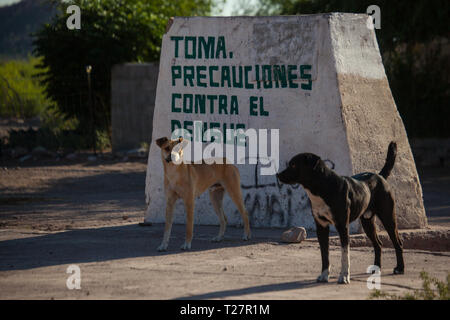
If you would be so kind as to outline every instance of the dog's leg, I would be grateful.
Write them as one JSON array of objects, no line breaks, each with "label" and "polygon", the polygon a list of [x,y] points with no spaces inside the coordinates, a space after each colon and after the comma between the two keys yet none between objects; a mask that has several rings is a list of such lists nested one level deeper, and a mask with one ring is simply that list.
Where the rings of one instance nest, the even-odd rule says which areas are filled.
[{"label": "dog's leg", "polygon": [[396,252],[397,264],[393,271],[394,274],[404,274],[403,245],[402,241],[399,236],[396,221],[395,204],[393,196],[389,193],[385,200],[377,211],[379,217],[390,238],[392,242]]},{"label": "dog's leg", "polygon": [[168,193],[167,195],[166,202],[166,208],[165,227],[164,234],[162,243],[161,244],[157,249],[159,251],[166,251],[167,249],[171,233],[172,226],[173,222],[173,216],[174,206],[177,199],[176,195],[172,193]]},{"label": "dog's leg", "polygon": [[251,233],[249,223],[248,213],[246,209],[245,208],[242,198],[240,187],[238,188],[240,189],[235,190],[233,195],[230,194],[230,196],[236,205],[240,213],[243,220],[244,228],[244,233],[242,238],[245,242],[251,238]]},{"label": "dog's leg", "polygon": [[350,251],[349,244],[349,232],[348,225],[336,225],[336,228],[339,234],[341,243],[341,272],[337,283],[344,284],[350,284],[350,260],[349,253],[350,255],[349,249]]},{"label": "dog's leg", "polygon": [[190,250],[191,248],[191,244],[193,236],[194,218],[194,210],[195,200],[194,196],[183,199],[184,203],[186,212],[186,233],[185,242],[181,247],[182,250]]},{"label": "dog's leg", "polygon": [[392,242],[396,252],[397,266],[394,268],[393,273],[396,274],[404,274],[404,266],[403,251],[403,247],[402,242],[399,236],[395,222],[394,224],[393,222],[392,226],[385,226],[386,229]]},{"label": "dog's leg", "polygon": [[375,222],[375,217],[373,214],[372,218],[368,219],[361,217],[360,221],[361,221],[362,226],[367,236],[371,241],[373,245],[375,258],[374,259],[374,265],[378,266],[381,270],[381,244],[382,244],[377,234]]},{"label": "dog's leg", "polygon": [[236,179],[233,181],[238,182],[233,185],[224,181],[224,186],[230,197],[235,204],[242,217],[244,225],[244,234],[242,239],[245,241],[250,239],[251,237],[248,214],[247,209],[246,211],[242,197],[242,196],[240,184],[240,179]]},{"label": "dog's leg", "polygon": [[223,240],[224,234],[226,229],[227,221],[223,208],[223,199],[225,191],[223,188],[217,188],[212,190],[210,188],[209,193],[210,199],[213,206],[214,210],[219,218],[220,222],[220,227],[218,235],[212,239],[212,241],[217,242]]},{"label": "dog's leg", "polygon": [[320,276],[317,278],[317,282],[328,282],[329,278],[330,269],[329,262],[329,226],[323,227],[320,223],[315,220],[316,224],[316,228],[318,240],[319,241],[322,261],[322,267]]}]

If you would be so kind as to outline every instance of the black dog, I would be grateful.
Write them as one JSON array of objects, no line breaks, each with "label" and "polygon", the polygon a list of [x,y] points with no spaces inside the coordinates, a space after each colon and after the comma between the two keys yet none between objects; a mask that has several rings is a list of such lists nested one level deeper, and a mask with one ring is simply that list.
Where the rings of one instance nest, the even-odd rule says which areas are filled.
[{"label": "black dog", "polygon": [[334,171],[327,167],[323,161],[317,155],[309,153],[298,154],[290,160],[288,168],[276,175],[282,183],[291,184],[300,183],[306,191],[310,199],[313,214],[317,229],[317,234],[320,245],[322,260],[322,274],[317,278],[317,282],[328,282],[329,274],[329,224],[333,224],[339,233],[342,249],[341,263],[342,267],[338,283],[350,283],[349,244],[349,223],[359,218],[366,234],[373,244],[375,253],[375,259],[374,264],[381,268],[381,243],[376,233],[375,216],[378,216],[389,235],[396,251],[397,265],[394,270],[394,274],[404,274],[404,267],[402,242],[398,234],[396,220],[394,196],[386,180],[394,166],[397,150],[396,142],[390,142],[386,162],[379,174],[373,173],[362,173],[349,177],[337,175]]}]

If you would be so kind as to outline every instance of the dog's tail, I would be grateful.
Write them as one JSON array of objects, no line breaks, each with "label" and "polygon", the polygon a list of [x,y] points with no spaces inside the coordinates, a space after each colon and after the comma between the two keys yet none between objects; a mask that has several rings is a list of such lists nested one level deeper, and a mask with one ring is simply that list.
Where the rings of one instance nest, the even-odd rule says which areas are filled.
[{"label": "dog's tail", "polygon": [[397,152],[397,146],[396,142],[393,141],[389,143],[388,150],[386,161],[384,166],[380,172],[379,175],[383,176],[386,180],[387,179],[391,172],[394,166],[396,158]]}]

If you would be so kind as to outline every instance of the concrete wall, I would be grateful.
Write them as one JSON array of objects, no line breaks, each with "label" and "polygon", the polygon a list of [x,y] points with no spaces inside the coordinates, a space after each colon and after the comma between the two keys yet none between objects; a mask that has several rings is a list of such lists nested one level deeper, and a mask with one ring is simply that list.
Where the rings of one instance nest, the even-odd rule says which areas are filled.
[{"label": "concrete wall", "polygon": [[366,27],[367,16],[360,15],[334,14],[330,20],[330,31],[335,59],[343,122],[346,128],[347,138],[350,150],[353,174],[365,171],[378,172],[384,164],[387,150],[387,142],[396,140],[398,147],[398,152],[395,165],[392,173],[388,180],[394,191],[396,200],[397,221],[400,228],[420,228],[428,225],[423,205],[422,192],[414,160],[404,126],[395,104],[383,66],[374,32]]},{"label": "concrete wall", "polygon": [[112,142],[113,152],[138,148],[142,142],[150,143],[153,125],[153,115],[155,104],[156,90],[159,68],[158,63],[145,63],[141,64],[133,63],[128,63],[114,66],[112,70],[111,88]]},{"label": "concrete wall", "polygon": [[[175,121],[186,125],[196,120],[224,124],[243,123],[246,128],[279,129],[279,166],[282,170],[291,157],[300,152],[314,152],[326,160],[339,174],[348,175],[367,170],[378,172],[382,168],[389,142],[395,139],[399,145],[399,160],[394,171],[395,177],[390,178],[398,189],[397,211],[402,229],[426,226],[421,189],[407,137],[389,88],[376,41],[375,33],[366,26],[367,15],[343,14],[320,14],[316,15],[272,17],[208,17],[176,18],[163,39],[153,129],[154,138],[171,135],[171,124]],[[239,165],[244,199],[253,227],[264,226],[284,227],[294,225],[315,229],[309,200],[302,188],[277,184],[274,176],[261,176],[253,164]],[[163,172],[159,148],[152,142],[149,154],[146,185],[146,198],[148,205],[145,221],[163,222],[165,218],[164,209]],[[204,114],[184,111],[179,99],[175,108],[171,107],[174,94],[236,95],[239,103],[239,114],[221,114],[216,111]],[[270,88],[256,75],[256,68],[263,65],[296,66],[310,66],[307,72],[311,80],[299,77],[293,80],[298,86],[275,86],[274,76]],[[193,37],[215,37],[217,44],[220,36],[225,39],[227,56],[199,57],[191,58]],[[214,72],[225,67],[249,67],[249,86],[237,87],[224,85],[214,86],[209,84],[219,82],[224,73]],[[173,66],[206,66],[206,87],[198,85],[197,79],[192,83],[174,78]],[[206,193],[196,201],[195,224],[217,224],[218,220],[214,213]],[[267,116],[253,115],[249,111],[249,100],[251,96],[263,97]],[[241,220],[233,203],[227,196],[223,205],[230,224],[239,224]],[[175,222],[184,223],[184,209],[180,200],[175,209]],[[183,40],[175,40],[190,36],[191,43],[185,48]],[[353,224],[352,231],[358,230],[360,226]]]},{"label": "concrete wall", "polygon": [[412,150],[417,166],[450,166],[450,139],[440,138],[414,138],[410,140]]}]

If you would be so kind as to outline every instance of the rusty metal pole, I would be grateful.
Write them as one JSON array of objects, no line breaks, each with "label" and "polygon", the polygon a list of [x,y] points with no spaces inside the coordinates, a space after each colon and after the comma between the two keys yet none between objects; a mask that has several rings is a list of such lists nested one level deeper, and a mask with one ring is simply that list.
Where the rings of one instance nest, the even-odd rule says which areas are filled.
[{"label": "rusty metal pole", "polygon": [[94,113],[92,101],[91,79],[91,77],[92,66],[90,65],[89,65],[87,67],[86,65],[86,70],[88,82],[88,106],[90,110],[91,120],[90,127],[91,125],[91,136],[92,142],[91,140],[93,150],[95,155],[96,155],[96,142],[95,125],[94,127],[95,122],[94,117]]}]

